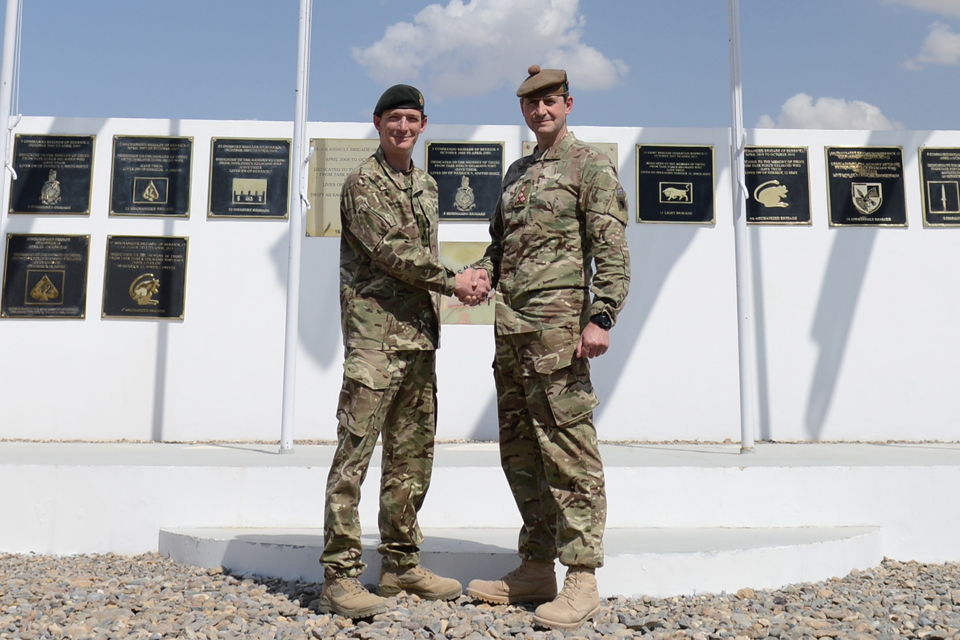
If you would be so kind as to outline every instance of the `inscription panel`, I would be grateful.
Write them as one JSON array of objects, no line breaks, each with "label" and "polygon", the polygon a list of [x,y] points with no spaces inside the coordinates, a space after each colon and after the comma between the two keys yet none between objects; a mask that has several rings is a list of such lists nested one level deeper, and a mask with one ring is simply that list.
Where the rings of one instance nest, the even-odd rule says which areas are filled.
[{"label": "inscription panel", "polygon": [[107,242],[102,317],[110,318],[183,319],[184,315],[188,238],[182,237],[109,236]]},{"label": "inscription panel", "polygon": [[828,180],[828,200],[830,215],[830,226],[907,226],[902,151],[901,147],[825,147]]},{"label": "inscription panel", "polygon": [[503,142],[426,142],[426,171],[437,181],[439,193],[439,216],[441,220],[490,220],[498,203],[503,174]]},{"label": "inscription panel", "polygon": [[919,150],[921,185],[923,196],[924,226],[960,226],[960,148],[934,148],[926,147]]},{"label": "inscription panel", "polygon": [[310,161],[308,181],[308,198],[311,206],[307,213],[306,235],[310,237],[339,237],[341,233],[340,210],[340,197],[343,184],[347,176],[374,153],[379,146],[379,139],[362,140],[350,139],[311,139],[310,145],[315,149]]},{"label": "inscription panel", "polygon": [[1,312],[2,318],[70,318],[81,319],[85,317],[86,291],[90,235],[7,234]]},{"label": "inscription panel", "polygon": [[211,142],[211,161],[208,218],[267,218],[284,219],[288,218],[290,155],[291,142],[287,140],[214,138]]},{"label": "inscription panel", "polygon": [[11,180],[9,213],[14,214],[66,214],[89,215],[90,209],[95,136],[49,135],[16,134],[14,144],[12,165],[17,175],[17,180]]},{"label": "inscription panel", "polygon": [[747,191],[746,212],[748,224],[811,225],[809,182],[808,155],[806,147],[771,147],[749,146],[745,148],[744,166]]},{"label": "inscription panel", "polygon": [[158,216],[189,217],[192,152],[192,137],[183,137],[114,136],[110,216]]},{"label": "inscription panel", "polygon": [[714,207],[714,149],[712,145],[637,145],[638,222],[713,224],[715,220]]}]

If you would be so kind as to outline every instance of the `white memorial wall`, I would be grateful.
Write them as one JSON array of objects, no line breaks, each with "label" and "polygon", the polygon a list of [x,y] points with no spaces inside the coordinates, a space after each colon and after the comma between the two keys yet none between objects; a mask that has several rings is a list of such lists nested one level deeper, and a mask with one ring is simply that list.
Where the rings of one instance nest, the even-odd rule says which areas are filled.
[{"label": "white memorial wall", "polygon": [[[139,441],[278,441],[280,432],[288,221],[267,219],[211,219],[207,217],[211,137],[291,138],[291,122],[29,118],[22,119],[14,133],[96,134],[91,215],[5,215],[4,233],[90,234],[86,319],[4,319],[0,324],[0,439]],[[956,441],[960,416],[960,365],[960,273],[956,259],[960,229],[923,227],[918,148],[960,146],[960,132],[747,130],[748,144],[808,147],[812,226],[750,226],[759,390],[759,441]],[[647,441],[737,441],[740,434],[734,248],[728,129],[657,129],[578,126],[574,112],[570,127],[583,141],[617,143],[621,178],[632,207],[628,232],[633,268],[631,292],[606,355],[593,361],[593,377],[602,403],[595,415],[601,439]],[[343,353],[339,323],[337,238],[304,238],[294,438],[298,440],[334,440]],[[184,320],[101,319],[106,241],[109,235],[187,236],[189,243]],[[190,218],[108,217],[113,135],[191,136],[193,145]],[[824,146],[900,146],[903,150],[908,227],[902,228],[829,227]],[[636,223],[636,144],[714,145],[716,225]],[[438,357],[440,439],[496,440],[496,401],[492,375],[493,327],[446,324]],[[532,134],[521,126],[459,126],[430,123],[413,157],[423,167],[425,141],[503,141],[507,166]],[[371,124],[309,123],[309,138],[376,138]],[[442,222],[440,241],[485,241],[488,233],[483,222]]]}]

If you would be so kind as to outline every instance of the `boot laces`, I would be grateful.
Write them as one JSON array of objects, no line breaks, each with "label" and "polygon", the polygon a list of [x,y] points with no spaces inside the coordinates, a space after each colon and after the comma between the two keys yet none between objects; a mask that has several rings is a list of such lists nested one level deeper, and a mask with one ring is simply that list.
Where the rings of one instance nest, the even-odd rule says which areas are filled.
[{"label": "boot laces", "polygon": [[582,579],[580,573],[570,573],[565,578],[563,587],[557,597],[557,600],[562,599],[570,603],[573,603],[582,586]]},{"label": "boot laces", "polygon": [[358,579],[354,577],[348,577],[340,580],[341,585],[346,592],[351,595],[356,595],[367,592]]}]

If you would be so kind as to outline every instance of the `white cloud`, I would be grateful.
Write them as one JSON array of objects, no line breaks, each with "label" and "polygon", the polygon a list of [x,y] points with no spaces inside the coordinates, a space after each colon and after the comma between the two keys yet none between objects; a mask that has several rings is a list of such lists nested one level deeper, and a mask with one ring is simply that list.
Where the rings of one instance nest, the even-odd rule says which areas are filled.
[{"label": "white cloud", "polygon": [[948,25],[940,22],[935,22],[929,26],[930,32],[925,41],[920,54],[902,64],[905,67],[912,70],[920,70],[924,65],[941,64],[960,64],[960,34],[953,33]]},{"label": "white cloud", "polygon": [[801,93],[792,97],[785,102],[776,121],[770,115],[763,115],[756,126],[762,128],[821,129],[850,129],[887,130],[904,129],[903,123],[889,120],[877,107],[862,101],[847,101],[843,99],[823,97],[814,101],[811,96]]},{"label": "white cloud", "polygon": [[897,3],[918,9],[949,16],[960,16],[960,3],[956,0],[884,0],[885,4]]},{"label": "white cloud", "polygon": [[446,7],[433,3],[415,15],[413,23],[401,22],[388,27],[383,37],[368,48],[353,48],[353,58],[368,69],[370,77],[385,84],[419,81],[423,77],[430,81],[433,97],[480,95],[504,83],[519,84],[526,75],[527,66],[538,63],[545,68],[563,68],[567,70],[572,90],[609,88],[628,72],[628,67],[620,60],[610,60],[599,51],[582,42],[582,30],[585,20],[579,9],[579,0],[469,0],[450,0]]}]

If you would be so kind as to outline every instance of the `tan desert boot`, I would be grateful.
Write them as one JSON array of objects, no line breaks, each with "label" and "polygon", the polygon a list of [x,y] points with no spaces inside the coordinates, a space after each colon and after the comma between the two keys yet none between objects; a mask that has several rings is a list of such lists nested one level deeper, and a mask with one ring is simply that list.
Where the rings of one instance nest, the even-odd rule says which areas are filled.
[{"label": "tan desert boot", "polygon": [[457,580],[438,576],[420,565],[407,568],[387,568],[381,567],[378,589],[378,595],[385,597],[393,596],[401,591],[405,591],[410,594],[415,594],[424,599],[437,600],[451,600],[460,596],[462,592],[462,586]]},{"label": "tan desert boot", "polygon": [[535,612],[533,618],[536,623],[549,628],[568,629],[577,628],[590,617],[599,611],[600,605],[597,583],[592,569],[581,567],[569,567],[563,587],[559,595],[552,601],[538,607]]},{"label": "tan desert boot", "polygon": [[557,584],[554,562],[536,562],[521,558],[521,565],[498,581],[473,580],[468,584],[467,593],[471,597],[493,604],[528,603],[537,604],[552,601],[557,595]]},{"label": "tan desert boot", "polygon": [[350,618],[368,618],[386,611],[386,606],[383,599],[365,589],[356,577],[343,577],[326,578],[322,588],[319,607],[320,613],[331,613]]}]

